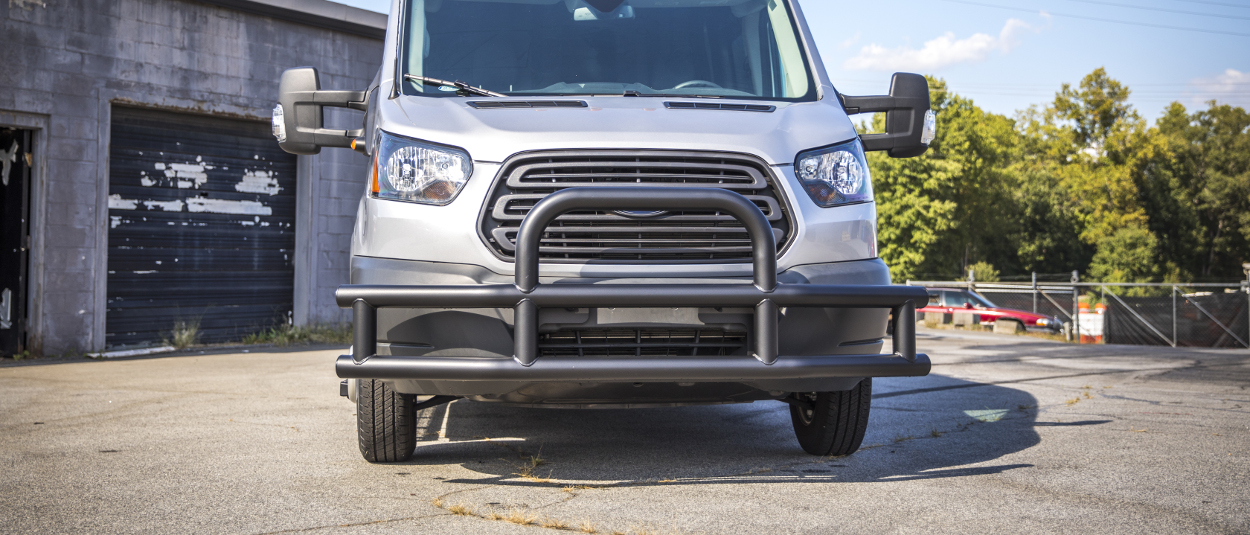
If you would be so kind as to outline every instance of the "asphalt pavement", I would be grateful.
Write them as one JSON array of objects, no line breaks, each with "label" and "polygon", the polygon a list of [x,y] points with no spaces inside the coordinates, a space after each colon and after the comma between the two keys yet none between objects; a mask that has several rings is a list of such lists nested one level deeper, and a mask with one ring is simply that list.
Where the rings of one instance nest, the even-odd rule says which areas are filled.
[{"label": "asphalt pavement", "polygon": [[923,330],[917,343],[935,362],[930,377],[876,380],[869,433],[860,452],[841,458],[810,457],[798,447],[783,403],[616,410],[532,409],[457,401],[423,415],[423,439],[412,462],[367,464],[357,451],[352,404],[340,397],[332,364],[340,349],[189,353],[127,360],[6,362],[0,374],[0,533],[558,533],[842,533],[1249,533],[1250,524],[1250,351],[1116,346],[1077,346],[1023,337]]}]

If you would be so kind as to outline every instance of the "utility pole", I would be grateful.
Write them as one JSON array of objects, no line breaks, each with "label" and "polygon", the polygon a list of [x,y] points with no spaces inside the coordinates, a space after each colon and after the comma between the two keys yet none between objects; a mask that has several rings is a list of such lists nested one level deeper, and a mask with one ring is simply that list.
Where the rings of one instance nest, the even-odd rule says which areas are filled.
[{"label": "utility pole", "polygon": [[1037,313],[1038,305],[1038,297],[1037,276],[1036,272],[1032,272],[1032,311],[1035,315]]},{"label": "utility pole", "polygon": [[975,273],[973,269],[968,269],[968,288],[970,292],[975,291],[974,282],[975,284]]},{"label": "utility pole", "polygon": [[1073,270],[1071,280],[1073,284],[1073,316],[1073,329],[1075,338],[1078,344],[1081,344],[1080,331],[1079,295],[1079,289],[1076,285],[1080,280],[1078,270]]},{"label": "utility pole", "polygon": [[[1243,284],[1243,289],[1247,294],[1248,298],[1247,307],[1248,305],[1247,314],[1248,318],[1250,318],[1250,263],[1243,263],[1242,266],[1247,279]],[[1246,333],[1250,336],[1250,330]],[[1250,323],[1248,324],[1248,329],[1250,329]]]}]

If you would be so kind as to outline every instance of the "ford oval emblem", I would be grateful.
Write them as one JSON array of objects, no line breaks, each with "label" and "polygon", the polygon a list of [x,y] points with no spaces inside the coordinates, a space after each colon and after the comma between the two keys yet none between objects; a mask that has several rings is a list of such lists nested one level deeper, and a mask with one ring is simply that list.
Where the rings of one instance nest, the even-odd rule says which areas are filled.
[{"label": "ford oval emblem", "polygon": [[639,211],[617,210],[612,213],[633,219],[644,219],[657,217],[668,214],[668,211]]}]

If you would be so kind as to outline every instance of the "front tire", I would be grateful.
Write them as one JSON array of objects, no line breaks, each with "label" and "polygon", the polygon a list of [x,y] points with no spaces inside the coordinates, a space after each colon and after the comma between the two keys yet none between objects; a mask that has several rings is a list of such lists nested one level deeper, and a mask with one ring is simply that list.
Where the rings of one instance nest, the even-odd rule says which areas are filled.
[{"label": "front tire", "polygon": [[401,394],[382,381],[374,379],[360,379],[357,386],[357,420],[360,452],[368,462],[399,462],[409,460],[414,453],[416,442],[415,402],[413,395]]},{"label": "front tire", "polygon": [[865,378],[850,391],[792,394],[797,398],[810,404],[811,410],[795,404],[790,404],[790,411],[796,436],[802,448],[810,454],[824,456],[842,456],[852,454],[860,448],[867,429],[871,404],[872,378]]}]

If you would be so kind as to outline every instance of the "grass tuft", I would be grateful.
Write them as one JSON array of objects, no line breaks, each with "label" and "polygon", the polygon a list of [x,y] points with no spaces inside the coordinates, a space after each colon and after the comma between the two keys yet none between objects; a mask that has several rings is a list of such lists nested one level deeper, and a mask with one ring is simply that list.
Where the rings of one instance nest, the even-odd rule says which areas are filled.
[{"label": "grass tuft", "polygon": [[583,533],[590,534],[594,534],[598,533],[598,531],[594,524],[588,520],[587,520],[580,523],[578,530]]},{"label": "grass tuft", "polygon": [[352,329],[350,324],[331,324],[300,327],[289,325],[281,325],[244,336],[241,343],[253,345],[262,344],[269,344],[279,346],[318,344],[348,344],[352,342]]},{"label": "grass tuft", "polygon": [[1067,400],[1066,399],[1066,404],[1070,406],[1074,405],[1080,402],[1082,398],[1078,397],[1077,397]]},{"label": "grass tuft", "polygon": [[179,350],[185,349],[196,344],[200,335],[199,330],[199,320],[193,321],[180,321],[175,323],[174,327],[167,338],[163,338],[163,343]]},{"label": "grass tuft", "polygon": [[563,530],[569,527],[567,523],[558,519],[546,517],[540,522],[541,527],[552,529],[559,529]]},{"label": "grass tuft", "polygon": [[444,504],[441,498],[436,498],[431,502],[433,506],[440,509],[444,508]]},{"label": "grass tuft", "polygon": [[900,443],[911,440],[915,439],[916,437],[909,435],[899,435],[894,438],[894,443]]},{"label": "grass tuft", "polygon": [[458,503],[447,508],[447,510],[453,514],[460,516],[476,516],[473,508],[463,503]]},{"label": "grass tuft", "polygon": [[532,525],[537,519],[536,515],[522,511],[519,509],[514,508],[509,511],[509,513],[503,518],[508,522],[519,525]]},{"label": "grass tuft", "polygon": [[506,515],[497,511],[492,508],[487,513],[483,515],[483,518],[496,521],[502,520],[506,520]]},{"label": "grass tuft", "polygon": [[935,438],[941,437],[944,433],[940,431],[936,428],[932,428],[930,435]]},{"label": "grass tuft", "polygon": [[550,483],[554,481],[550,477],[550,472],[546,478],[536,475],[535,471],[538,467],[547,463],[547,461],[539,456],[535,455],[522,456],[522,463],[515,474],[528,481],[539,483]]}]

